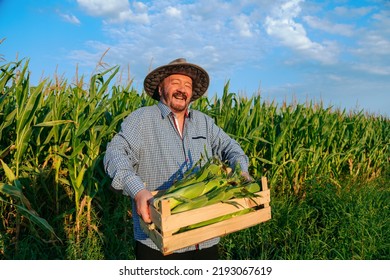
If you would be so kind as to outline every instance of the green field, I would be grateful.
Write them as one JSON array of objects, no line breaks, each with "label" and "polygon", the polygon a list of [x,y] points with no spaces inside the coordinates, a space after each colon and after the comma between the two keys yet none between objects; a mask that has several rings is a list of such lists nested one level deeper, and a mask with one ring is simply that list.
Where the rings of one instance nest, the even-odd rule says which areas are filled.
[{"label": "green field", "polygon": [[[191,106],[213,117],[218,125],[239,142],[250,159],[250,172],[255,179],[266,176],[271,190],[272,219],[263,224],[234,233],[221,239],[222,259],[264,259],[269,260],[390,259],[390,121],[388,117],[357,111],[349,111],[325,106],[320,103],[305,103],[279,104],[262,99],[261,94],[250,97],[230,93],[228,83],[220,96],[203,97]],[[80,76],[69,82],[58,77],[44,79],[37,85],[31,85],[29,78],[28,61],[23,61],[2,63],[0,77],[0,259],[94,259],[134,259],[130,199],[110,190],[110,180],[104,173],[102,162],[106,144],[118,130],[122,119],[137,108],[156,103],[152,99],[132,88],[131,82],[124,82],[118,67],[106,69],[87,80]]]}]

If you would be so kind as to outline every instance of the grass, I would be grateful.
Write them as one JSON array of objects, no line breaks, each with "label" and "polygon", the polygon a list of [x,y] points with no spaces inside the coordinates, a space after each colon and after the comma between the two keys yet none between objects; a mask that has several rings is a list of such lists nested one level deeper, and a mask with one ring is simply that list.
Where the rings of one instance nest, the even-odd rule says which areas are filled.
[{"label": "grass", "polygon": [[222,244],[225,259],[259,259],[282,260],[331,260],[335,259],[350,260],[386,260],[390,258],[390,183],[389,176],[371,181],[367,184],[352,180],[345,179],[345,185],[342,189],[330,182],[324,181],[307,182],[305,196],[300,198],[294,195],[286,194],[272,196],[272,220],[265,223],[225,237]]}]

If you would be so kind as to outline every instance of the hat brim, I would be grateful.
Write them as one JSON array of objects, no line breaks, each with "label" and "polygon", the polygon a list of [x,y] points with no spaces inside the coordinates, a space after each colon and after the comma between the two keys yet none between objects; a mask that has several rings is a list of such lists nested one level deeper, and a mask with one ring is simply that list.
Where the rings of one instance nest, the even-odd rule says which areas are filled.
[{"label": "hat brim", "polygon": [[158,91],[158,87],[163,80],[167,77],[173,74],[182,74],[191,77],[193,82],[193,93],[191,101],[193,101],[199,98],[206,92],[209,85],[209,76],[207,72],[202,68],[194,64],[188,63],[180,63],[176,64],[170,64],[159,67],[154,70],[147,75],[144,81],[144,86],[145,92],[155,100],[160,100],[160,96]]}]

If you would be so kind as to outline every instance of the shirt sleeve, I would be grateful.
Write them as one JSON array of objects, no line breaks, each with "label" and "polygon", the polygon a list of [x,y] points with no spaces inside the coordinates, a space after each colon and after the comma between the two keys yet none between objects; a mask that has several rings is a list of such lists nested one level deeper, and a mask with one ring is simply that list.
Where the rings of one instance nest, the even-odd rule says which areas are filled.
[{"label": "shirt sleeve", "polygon": [[123,192],[123,194],[131,196],[133,199],[138,192],[145,188],[141,178],[137,175],[136,168],[138,160],[139,135],[140,131],[139,127],[140,123],[135,115],[130,115],[123,121],[120,132],[114,136],[112,140],[108,143],[104,159],[104,167],[107,174],[111,177],[112,181],[111,186],[115,189]]}]

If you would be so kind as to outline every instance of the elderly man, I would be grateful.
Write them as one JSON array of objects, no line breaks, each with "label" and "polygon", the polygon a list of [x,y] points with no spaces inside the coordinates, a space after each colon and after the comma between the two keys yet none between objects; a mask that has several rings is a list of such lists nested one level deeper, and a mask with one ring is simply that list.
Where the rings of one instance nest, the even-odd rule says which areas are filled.
[{"label": "elderly man", "polygon": [[166,65],[157,68],[148,74],[144,81],[144,87],[147,94],[160,102],[156,105],[139,108],[133,112],[123,121],[120,132],[116,135],[108,145],[104,160],[106,172],[112,179],[112,187],[122,192],[133,199],[132,207],[133,211],[134,235],[136,242],[136,259],[219,259],[218,246],[219,238],[215,238],[196,245],[181,249],[168,256],[163,256],[153,242],[141,229],[139,219],[141,218],[147,223],[151,222],[149,214],[149,202],[153,197],[150,191],[168,188],[207,153],[229,163],[232,169],[238,164],[246,177],[250,177],[248,173],[248,159],[237,142],[231,138],[220,128],[215,124],[212,118],[201,112],[188,108],[191,102],[201,97],[207,90],[209,83],[209,76],[205,70],[197,65],[188,63],[183,58],[179,58]]}]

